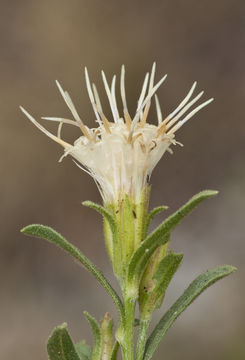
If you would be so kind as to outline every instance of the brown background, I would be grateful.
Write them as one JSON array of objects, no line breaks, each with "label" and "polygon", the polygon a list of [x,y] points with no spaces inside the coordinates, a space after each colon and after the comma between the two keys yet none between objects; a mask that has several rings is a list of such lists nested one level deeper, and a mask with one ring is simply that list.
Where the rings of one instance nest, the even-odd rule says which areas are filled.
[{"label": "brown background", "polygon": [[[104,69],[109,77],[120,69],[122,62],[126,67],[127,95],[131,112],[135,109],[136,100],[145,73],[157,60],[157,78],[168,72],[168,80],[158,92],[164,115],[172,110],[184,96],[194,80],[198,80],[200,89],[206,90],[206,98],[213,96],[216,101],[196,115],[178,134],[178,140],[184,143],[184,148],[176,147],[173,156],[166,154],[153,173],[151,206],[168,204],[171,212],[201,189],[212,188],[220,190],[219,196],[202,205],[175,230],[172,237],[172,248],[185,253],[184,263],[168,291],[164,308],[154,316],[155,322],[194,277],[209,267],[228,262],[240,268],[237,273],[210,289],[183,314],[166,336],[157,355],[160,359],[219,360],[244,359],[244,314],[244,233],[245,168],[244,163],[245,138],[244,99],[245,92],[244,47],[245,6],[243,0],[185,1],[84,1],[80,0],[2,1],[0,14],[1,129],[0,134],[1,180],[0,305],[0,358],[6,360],[46,359],[45,342],[53,327],[67,320],[73,339],[85,338],[92,343],[90,331],[82,313],[85,308],[99,319],[108,310],[115,316],[114,306],[100,286],[68,257],[44,241],[24,237],[18,230],[28,223],[41,223],[53,226],[79,247],[112,279],[110,264],[104,250],[101,219],[91,210],[81,207],[81,201],[88,199],[100,202],[99,194],[92,180],[75,166],[69,157],[58,164],[62,149],[41,133],[20,113],[18,106],[22,104],[37,117],[52,115],[68,116],[69,113],[55,87],[54,80],[59,79],[70,92],[81,115],[92,126],[94,118],[87,96],[82,68],[87,64],[91,76],[102,90],[100,70]],[[77,133],[68,127],[65,133],[66,139],[75,139]],[[152,121],[156,113],[152,110]]]}]

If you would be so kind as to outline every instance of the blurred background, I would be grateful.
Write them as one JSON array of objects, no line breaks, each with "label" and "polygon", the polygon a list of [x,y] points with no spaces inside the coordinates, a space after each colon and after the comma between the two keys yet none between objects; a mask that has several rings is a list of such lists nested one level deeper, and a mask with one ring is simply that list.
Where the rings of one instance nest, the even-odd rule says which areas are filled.
[{"label": "blurred background", "polygon": [[[244,212],[245,190],[245,168],[244,159],[245,145],[244,104],[245,87],[244,74],[245,7],[243,0],[184,1],[170,0],[142,1],[56,0],[30,1],[0,1],[0,16],[1,128],[0,135],[1,177],[0,304],[0,338],[1,360],[47,359],[45,344],[52,328],[66,321],[74,341],[85,338],[92,345],[90,329],[82,313],[85,308],[99,320],[107,310],[116,317],[114,306],[104,291],[90,275],[59,250],[41,240],[26,237],[19,232],[22,227],[30,223],[42,223],[52,226],[83,250],[86,255],[100,267],[116,286],[104,247],[101,218],[94,211],[80,206],[83,200],[101,201],[95,185],[91,178],[74,165],[69,157],[58,163],[63,150],[34,127],[19,110],[20,103],[38,119],[42,116],[71,116],[53,82],[57,78],[68,89],[81,116],[88,125],[94,124],[94,116],[87,95],[83,71],[85,65],[89,67],[90,76],[98,85],[108,117],[109,113],[99,70],[104,69],[110,80],[114,73],[119,74],[121,64],[125,63],[127,95],[130,111],[135,111],[136,101],[146,72],[151,68],[153,61],[157,61],[157,78],[168,72],[168,79],[158,92],[163,111],[166,115],[175,108],[186,94],[194,80],[198,80],[199,90],[205,89],[204,100],[214,96],[215,101],[199,113],[178,132],[177,140],[184,142],[184,148],[174,147],[174,155],[166,154],[153,173],[151,207],[164,204],[170,205],[168,215],[195,193],[207,188],[220,190],[219,195],[203,204],[176,229],[172,236],[172,248],[185,254],[183,264],[169,288],[163,308],[155,314],[154,324],[197,275],[210,267],[227,263],[240,268],[235,274],[206,291],[176,322],[167,334],[154,358],[174,360],[181,359],[239,360],[245,357],[244,341],[245,329],[244,287],[245,225]],[[66,140],[73,141],[79,134],[68,126],[63,133]],[[154,108],[151,113],[152,122],[157,120]],[[155,220],[155,227],[165,215]]]}]

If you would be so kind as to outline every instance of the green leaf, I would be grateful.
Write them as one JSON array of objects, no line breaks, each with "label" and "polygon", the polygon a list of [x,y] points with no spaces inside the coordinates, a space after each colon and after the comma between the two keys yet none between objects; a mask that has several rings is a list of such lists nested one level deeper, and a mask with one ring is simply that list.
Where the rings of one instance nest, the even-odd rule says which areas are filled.
[{"label": "green leaf", "polygon": [[91,316],[88,312],[85,311],[84,313],[91,327],[93,333],[94,339],[94,343],[92,355],[92,360],[100,360],[101,356],[102,344],[102,338],[100,329],[99,325],[95,319],[95,318]]},{"label": "green leaf", "polygon": [[150,211],[147,217],[147,222],[146,229],[148,229],[150,223],[155,216],[163,211],[167,210],[168,208],[168,206],[159,206],[157,207],[156,207]]},{"label": "green leaf", "polygon": [[117,232],[117,225],[115,220],[112,214],[104,207],[91,201],[83,201],[82,204],[83,205],[91,208],[95,210],[99,213],[104,217],[105,217],[108,222],[109,222],[111,229],[111,230],[114,236]]},{"label": "green leaf", "polygon": [[149,282],[145,283],[143,289],[141,285],[139,300],[140,310],[141,316],[141,320],[148,320],[151,318],[153,311],[161,306],[167,288],[171,280],[178,268],[183,258],[183,254],[179,254],[172,252],[170,252],[162,259],[157,268],[155,272]]},{"label": "green leaf", "polygon": [[75,348],[77,353],[78,353],[80,360],[90,360],[92,356],[92,350],[90,346],[83,340],[75,344]]},{"label": "green leaf", "polygon": [[172,278],[180,265],[183,258],[183,254],[179,253],[169,252],[162,260],[159,265],[157,270],[153,277],[153,278],[156,282],[156,288],[158,289],[159,295],[165,292]]},{"label": "green leaf", "polygon": [[[115,274],[118,276],[120,272],[119,270],[118,272],[118,266],[120,267],[122,254],[121,253],[121,245],[119,239],[119,231],[117,223],[116,218],[113,213],[104,207],[95,203],[91,201],[83,201],[82,204],[95,210],[103,216],[104,218],[108,223],[111,230],[112,236],[112,244],[111,242],[111,238],[109,241],[109,234],[103,234],[105,235],[105,239],[107,250],[111,259]],[[106,225],[105,228],[106,230]]]},{"label": "green leaf", "polygon": [[119,347],[119,343],[120,342],[116,341],[113,347],[112,352],[111,359],[109,360],[115,360],[117,359],[117,355]]},{"label": "green leaf", "polygon": [[107,292],[112,298],[114,302],[118,309],[121,319],[125,318],[124,317],[124,311],[123,306],[121,300],[114,289],[112,287],[101,271],[83,254],[80,250],[70,243],[62,236],[57,232],[50,227],[37,224],[33,224],[25,227],[20,231],[25,234],[44,239],[54,244],[63,250],[81,263],[99,282],[103,286]]},{"label": "green leaf", "polygon": [[53,332],[48,340],[47,347],[48,354],[50,360],[80,360],[72,341],[67,330],[67,324],[65,323],[55,328]]},{"label": "green leaf", "polygon": [[177,318],[204,290],[217,281],[230,274],[236,270],[236,268],[232,266],[226,265],[222,266],[218,266],[213,269],[209,270],[205,272],[199,276],[194,280],[180,297],[171,307],[165,314],[161,319],[155,328],[147,341],[144,358],[144,360],[150,360],[166,332]]},{"label": "green leaf", "polygon": [[217,191],[206,190],[201,192],[194,196],[183,206],[176,212],[170,216],[149,235],[141,244],[134,253],[130,261],[128,269],[128,283],[132,285],[133,284],[138,284],[147,262],[155,250],[159,245],[164,245],[168,240],[170,231],[172,231],[177,224],[198,205],[204,200],[217,194]]}]

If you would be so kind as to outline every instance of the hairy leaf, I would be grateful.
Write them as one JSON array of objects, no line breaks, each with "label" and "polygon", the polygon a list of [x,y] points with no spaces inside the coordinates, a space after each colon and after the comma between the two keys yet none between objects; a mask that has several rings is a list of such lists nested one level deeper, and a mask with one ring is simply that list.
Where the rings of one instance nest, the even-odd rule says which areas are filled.
[{"label": "hairy leaf", "polygon": [[80,250],[70,243],[62,236],[57,232],[50,227],[37,224],[33,224],[25,227],[21,231],[25,234],[44,239],[54,244],[63,250],[74,258],[86,268],[99,282],[103,286],[107,292],[112,298],[119,311],[122,320],[124,316],[124,311],[123,306],[121,300],[114,289],[112,287],[99,269],[83,254]]},{"label": "hairy leaf", "polygon": [[150,223],[155,216],[163,211],[167,210],[168,208],[168,206],[159,206],[157,207],[156,207],[150,211],[147,217],[147,223],[146,228],[148,229]]},{"label": "hairy leaf", "polygon": [[180,297],[171,307],[165,314],[161,319],[155,328],[147,341],[144,357],[144,360],[150,360],[161,341],[166,332],[177,318],[204,290],[217,281],[230,274],[236,270],[234,266],[224,265],[223,266],[219,266],[205,272],[199,276],[194,280]]},{"label": "hairy leaf", "polygon": [[94,343],[92,355],[92,360],[100,360],[101,356],[102,344],[102,338],[100,329],[99,325],[95,319],[95,318],[91,316],[88,312],[84,312],[85,315],[91,327],[93,333],[94,339]]},{"label": "hairy leaf", "polygon": [[128,271],[128,284],[134,284],[138,283],[143,272],[146,264],[149,259],[155,250],[159,245],[163,245],[167,242],[169,238],[169,234],[180,221],[204,200],[217,194],[217,191],[206,190],[201,192],[194,196],[184,205],[176,212],[170,216],[149,235],[142,243],[134,253],[130,261]]},{"label": "hairy leaf", "polygon": [[75,344],[75,348],[77,353],[78,353],[80,360],[91,360],[92,354],[92,350],[90,346],[83,340]]},{"label": "hairy leaf", "polygon": [[80,360],[80,359],[76,351],[73,343],[71,339],[67,330],[67,324],[65,323],[55,328],[53,332],[48,340],[47,347],[48,354],[50,360]]}]

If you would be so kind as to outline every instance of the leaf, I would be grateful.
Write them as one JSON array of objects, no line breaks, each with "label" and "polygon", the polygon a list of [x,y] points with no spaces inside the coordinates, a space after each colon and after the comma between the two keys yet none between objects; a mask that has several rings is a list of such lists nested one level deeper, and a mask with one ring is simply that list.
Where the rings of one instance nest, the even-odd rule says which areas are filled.
[{"label": "leaf", "polygon": [[155,216],[163,211],[167,210],[168,208],[168,206],[159,206],[157,207],[156,207],[150,211],[147,217],[147,223],[146,228],[148,229],[150,223]]},{"label": "leaf", "polygon": [[115,360],[117,359],[117,355],[119,347],[119,343],[120,342],[116,341],[113,347],[112,352],[111,359],[109,360]]},{"label": "leaf", "polygon": [[100,325],[100,329],[102,340],[101,355],[101,359],[99,360],[108,360],[111,358],[113,346],[113,320],[109,313],[107,312],[102,320],[101,319]]},{"label": "leaf", "polygon": [[[114,271],[117,276],[120,274],[120,270],[118,271],[118,265],[120,269],[121,251],[121,245],[119,240],[119,236],[118,232],[119,232],[116,219],[112,213],[104,207],[91,201],[83,201],[82,204],[95,210],[103,216],[105,220],[109,223],[109,226],[111,230],[112,235],[113,245],[111,244],[108,238],[108,233],[106,237],[106,233],[105,235],[105,240],[108,252],[113,265]],[[106,230],[106,225],[105,228]]]},{"label": "leaf", "polygon": [[153,278],[156,282],[156,286],[158,290],[159,294],[159,295],[165,292],[172,278],[176,272],[183,258],[183,254],[179,253],[169,252],[162,260],[159,265],[157,270]]},{"label": "leaf", "polygon": [[[149,279],[145,278],[148,281],[142,282],[143,278],[141,281],[141,286],[139,296],[139,302],[141,317],[142,320],[148,320],[151,318],[152,314],[155,309],[160,307],[163,301],[166,290],[173,276],[177,270],[183,258],[183,254],[176,254],[171,252],[164,256],[164,257],[160,262]],[[149,264],[146,270],[147,271]]]},{"label": "leaf", "polygon": [[155,272],[149,282],[145,283],[143,289],[141,284],[139,300],[140,309],[141,315],[141,319],[145,320],[149,320],[151,318],[153,311],[161,306],[166,290],[171,280],[178,268],[183,258],[183,254],[179,254],[172,252],[170,252],[162,259],[157,268]]},{"label": "leaf", "polygon": [[92,355],[92,360],[100,360],[101,356],[102,342],[102,338],[100,329],[99,325],[95,319],[95,318],[91,316],[88,312],[85,311],[84,313],[91,327],[93,333],[94,339],[94,343]]},{"label": "leaf", "polygon": [[236,270],[236,268],[232,266],[226,265],[222,266],[218,266],[213,269],[207,271],[202,274],[196,278],[179,298],[171,307],[165,314],[161,319],[155,328],[147,341],[146,346],[144,357],[144,360],[150,360],[166,332],[181,313],[208,287],[220,279],[230,274]]},{"label": "leaf", "polygon": [[128,282],[130,285],[139,283],[140,278],[144,270],[146,264],[149,259],[155,250],[159,245],[164,245],[168,240],[170,231],[172,231],[177,224],[200,203],[204,200],[217,194],[217,191],[207,190],[199,193],[194,196],[184,205],[180,209],[170,216],[149,235],[141,244],[134,253],[130,261],[128,269]]},{"label": "leaf", "polygon": [[92,350],[90,346],[83,340],[75,344],[75,348],[77,353],[78,353],[80,360],[90,360],[92,355]]},{"label": "leaf", "polygon": [[99,282],[103,286],[107,292],[112,298],[114,302],[118,309],[121,319],[125,318],[124,317],[124,311],[123,306],[121,300],[115,291],[99,269],[77,248],[66,240],[66,239],[57,232],[51,228],[47,226],[37,224],[33,224],[25,227],[20,231],[25,234],[44,239],[54,244],[63,250],[81,263]]},{"label": "leaf", "polygon": [[91,201],[83,201],[82,204],[83,205],[91,208],[95,210],[99,213],[104,217],[105,217],[108,222],[109,222],[111,229],[111,230],[114,236],[117,232],[117,225],[115,220],[112,214],[104,207]]},{"label": "leaf", "polygon": [[55,328],[53,332],[48,340],[47,347],[48,354],[50,360],[80,360],[80,359],[76,351],[73,343],[71,339],[67,330],[67,324],[65,323]]}]

